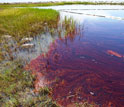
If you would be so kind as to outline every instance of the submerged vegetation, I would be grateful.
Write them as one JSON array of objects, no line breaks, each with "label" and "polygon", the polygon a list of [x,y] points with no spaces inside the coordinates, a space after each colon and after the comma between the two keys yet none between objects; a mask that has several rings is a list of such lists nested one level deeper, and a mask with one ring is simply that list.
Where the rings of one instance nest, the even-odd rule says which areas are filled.
[{"label": "submerged vegetation", "polygon": [[2,3],[0,4],[0,8],[13,7],[34,7],[45,6],[49,6],[62,5],[67,5],[78,4],[91,5],[124,5],[124,2],[119,3],[111,2],[84,2],[77,1],[73,2],[54,2],[40,3],[41,2],[37,3],[16,3],[12,4],[6,3]]}]

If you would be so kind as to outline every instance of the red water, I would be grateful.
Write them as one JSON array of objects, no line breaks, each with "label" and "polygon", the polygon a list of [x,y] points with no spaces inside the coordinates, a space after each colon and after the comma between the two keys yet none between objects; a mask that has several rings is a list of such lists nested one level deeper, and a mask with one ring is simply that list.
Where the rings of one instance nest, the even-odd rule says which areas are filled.
[{"label": "red water", "polygon": [[[123,35],[122,26],[124,27],[123,23],[121,27],[120,25],[120,30],[115,33],[116,32],[112,32],[106,33],[111,29],[104,28],[104,26],[103,25],[101,29],[106,29],[103,31],[99,30],[99,31],[89,31],[88,33],[87,29],[82,35],[68,35],[68,37],[61,39],[57,39],[54,43],[50,45],[49,51],[46,56],[42,55],[31,61],[30,66],[30,68],[34,71],[32,72],[39,73],[37,76],[37,80],[35,86],[37,87],[41,87],[43,86],[42,82],[43,82],[42,78],[45,77],[47,81],[44,82],[44,84],[48,85],[53,88],[53,92],[52,97],[61,105],[65,107],[72,103],[77,102],[82,102],[85,100],[92,104],[93,102],[95,103],[100,107],[124,107],[124,57],[123,59],[124,51],[124,39]],[[114,29],[115,27],[110,26]],[[92,30],[94,29],[91,26]],[[123,57],[118,57],[118,56],[122,56]],[[115,36],[118,35],[120,36]],[[40,83],[42,84],[37,84]],[[89,29],[90,30],[90,26]]]}]

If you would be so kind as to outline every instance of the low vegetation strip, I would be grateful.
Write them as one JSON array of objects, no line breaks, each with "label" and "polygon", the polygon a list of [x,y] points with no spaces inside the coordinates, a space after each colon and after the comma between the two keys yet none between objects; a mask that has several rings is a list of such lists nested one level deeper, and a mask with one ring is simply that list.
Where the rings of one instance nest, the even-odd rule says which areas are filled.
[{"label": "low vegetation strip", "polygon": [[2,3],[0,4],[0,8],[14,7],[34,7],[45,6],[49,6],[62,5],[67,5],[78,4],[91,5],[124,5],[124,2],[120,2],[116,3],[112,2],[81,2],[77,1],[75,2],[54,2],[40,3],[41,2],[37,3],[10,3],[12,4],[6,3]]},{"label": "low vegetation strip", "polygon": [[33,82],[35,78],[32,76],[31,71],[26,71],[23,69],[22,62],[18,60],[19,61],[11,61],[7,63],[5,64],[7,65],[3,65],[4,69],[0,69],[0,103],[1,107],[33,107],[31,106],[36,107],[58,107],[56,103],[51,99],[49,95],[50,95],[50,90],[46,87],[41,89],[38,94],[33,91],[34,89]]},{"label": "low vegetation strip", "polygon": [[25,37],[28,36],[33,36],[39,34],[37,33],[41,33],[44,29],[44,27],[47,23],[47,26],[51,27],[55,27],[56,26],[59,15],[59,12],[55,11],[56,10],[47,9],[43,9],[27,8],[13,8],[9,9],[6,9],[0,10],[0,38],[3,35],[10,35],[17,38],[18,39],[19,39],[25,36]]}]

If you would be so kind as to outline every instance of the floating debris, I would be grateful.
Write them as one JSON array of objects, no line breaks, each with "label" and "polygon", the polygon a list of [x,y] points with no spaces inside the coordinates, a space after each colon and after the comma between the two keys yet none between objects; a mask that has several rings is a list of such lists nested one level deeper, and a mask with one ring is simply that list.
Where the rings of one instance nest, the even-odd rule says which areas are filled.
[{"label": "floating debris", "polygon": [[2,37],[7,38],[11,38],[13,36],[9,35],[5,35]]},{"label": "floating debris", "polygon": [[30,42],[34,39],[32,38],[23,38],[21,41],[21,43]]},{"label": "floating debris", "polygon": [[107,50],[107,52],[110,56],[111,55],[121,58],[124,56],[120,54],[111,50]]},{"label": "floating debris", "polygon": [[93,96],[95,94],[92,92],[89,93]]},{"label": "floating debris", "polygon": [[28,48],[26,49],[31,48],[32,48],[36,45],[29,43],[21,45],[22,48]]}]

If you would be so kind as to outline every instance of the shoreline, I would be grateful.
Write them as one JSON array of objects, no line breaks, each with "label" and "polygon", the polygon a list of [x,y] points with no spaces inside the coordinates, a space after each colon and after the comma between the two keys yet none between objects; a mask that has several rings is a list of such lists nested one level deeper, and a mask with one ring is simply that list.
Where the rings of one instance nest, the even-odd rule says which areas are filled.
[{"label": "shoreline", "polygon": [[18,3],[0,3],[0,8],[16,7],[39,7],[42,6],[40,7],[47,6],[52,6],[67,5],[72,5],[76,4],[81,5],[124,5],[124,2],[117,2],[119,3],[113,2],[80,2],[76,1],[78,2],[37,2],[33,3],[35,2],[21,3],[22,2]]}]

